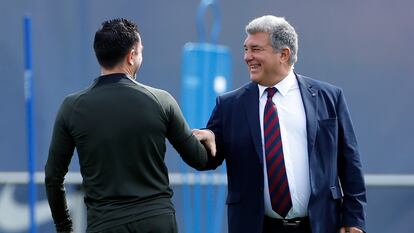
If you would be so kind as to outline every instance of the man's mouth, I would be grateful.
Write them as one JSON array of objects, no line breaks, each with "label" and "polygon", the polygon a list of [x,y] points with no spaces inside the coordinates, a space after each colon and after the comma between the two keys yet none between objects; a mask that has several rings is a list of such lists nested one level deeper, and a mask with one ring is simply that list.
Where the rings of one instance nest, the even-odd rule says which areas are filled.
[{"label": "man's mouth", "polygon": [[257,71],[260,67],[262,65],[258,64],[249,64],[249,68],[251,72],[253,72]]}]

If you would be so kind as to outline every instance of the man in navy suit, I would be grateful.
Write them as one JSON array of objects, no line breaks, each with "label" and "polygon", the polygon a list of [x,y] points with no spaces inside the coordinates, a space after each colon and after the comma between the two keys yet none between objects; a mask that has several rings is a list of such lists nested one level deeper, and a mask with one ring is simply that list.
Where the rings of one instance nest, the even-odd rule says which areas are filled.
[{"label": "man in navy suit", "polygon": [[194,133],[199,140],[211,143],[215,140],[217,147],[217,156],[209,160],[209,169],[214,169],[226,160],[228,183],[228,194],[227,198],[229,233],[279,233],[283,232],[320,233],[357,233],[365,231],[365,217],[366,193],[357,143],[349,112],[341,88],[297,74],[292,68],[297,60],[298,41],[296,31],[284,18],[273,16],[264,16],[255,19],[246,26],[247,37],[244,43],[244,58],[252,81],[238,89],[218,97],[206,130],[195,130]]}]

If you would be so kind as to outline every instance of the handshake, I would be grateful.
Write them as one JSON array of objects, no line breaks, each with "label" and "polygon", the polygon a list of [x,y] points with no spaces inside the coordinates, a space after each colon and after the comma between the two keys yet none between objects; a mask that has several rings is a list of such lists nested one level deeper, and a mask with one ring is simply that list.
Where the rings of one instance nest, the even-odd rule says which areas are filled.
[{"label": "handshake", "polygon": [[215,156],[217,151],[216,148],[215,135],[211,130],[205,129],[193,129],[192,132],[195,137],[204,145],[206,149],[210,151],[210,152],[213,157]]}]

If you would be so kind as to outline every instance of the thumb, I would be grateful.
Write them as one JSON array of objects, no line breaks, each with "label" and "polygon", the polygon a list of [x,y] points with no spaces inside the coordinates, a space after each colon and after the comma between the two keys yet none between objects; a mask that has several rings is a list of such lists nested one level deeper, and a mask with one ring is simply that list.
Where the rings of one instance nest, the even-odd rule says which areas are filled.
[{"label": "thumb", "polygon": [[211,154],[214,158],[216,154],[216,145],[214,141],[209,143],[211,144],[209,145],[211,153]]},{"label": "thumb", "polygon": [[214,142],[207,140],[205,141],[201,141],[207,151],[214,157],[215,157],[216,153],[216,146]]}]

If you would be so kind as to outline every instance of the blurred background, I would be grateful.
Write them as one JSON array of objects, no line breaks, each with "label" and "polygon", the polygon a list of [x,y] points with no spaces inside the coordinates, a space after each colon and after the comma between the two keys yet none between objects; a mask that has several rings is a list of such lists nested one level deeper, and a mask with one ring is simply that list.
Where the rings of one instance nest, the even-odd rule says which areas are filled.
[{"label": "blurred background", "polygon": [[[413,0],[349,0],[345,1],[331,0],[286,1],[252,0],[216,0],[221,14],[220,21],[221,28],[216,42],[229,50],[231,60],[228,64],[227,90],[237,88],[250,80],[243,59],[244,26],[253,18],[267,14],[283,16],[294,26],[299,36],[299,58],[295,68],[296,72],[343,87],[359,141],[364,171],[367,178],[368,199],[367,228],[369,232],[384,233],[393,232],[410,233],[414,226],[414,188],[412,179],[414,172],[414,157],[411,147],[414,137],[414,106],[413,101],[414,70],[413,59],[414,49]],[[24,46],[23,17],[27,14],[32,18],[33,95],[35,138],[35,170],[41,174],[46,161],[54,119],[60,104],[67,94],[88,87],[99,74],[99,67],[95,59],[92,45],[95,32],[102,21],[116,17],[128,18],[138,23],[144,46],[142,67],[136,80],[144,84],[167,90],[181,103],[188,98],[183,91],[183,47],[188,42],[199,42],[196,21],[197,12],[200,2],[196,0],[163,1],[57,0],[18,0],[0,2],[1,13],[0,50],[0,174],[4,174],[0,185],[0,233],[16,233],[29,232],[28,189],[24,181],[13,182],[4,175],[27,171],[28,166],[27,157],[28,153],[24,85]],[[176,209],[180,232],[191,233],[210,233],[227,232],[225,205],[225,172],[224,168],[200,178],[198,173],[185,167],[176,152],[170,146],[166,156],[167,165],[171,174],[178,175],[171,181],[175,194],[173,199]],[[55,232],[46,200],[43,183],[36,184],[37,230],[42,233]],[[79,232],[83,232],[85,222],[82,196],[76,177],[74,183],[67,185],[69,203]],[[216,16],[209,10],[204,17],[208,34]],[[74,155],[70,169],[71,173],[79,171],[78,157]],[[180,176],[183,172],[195,175],[192,179]]]}]

